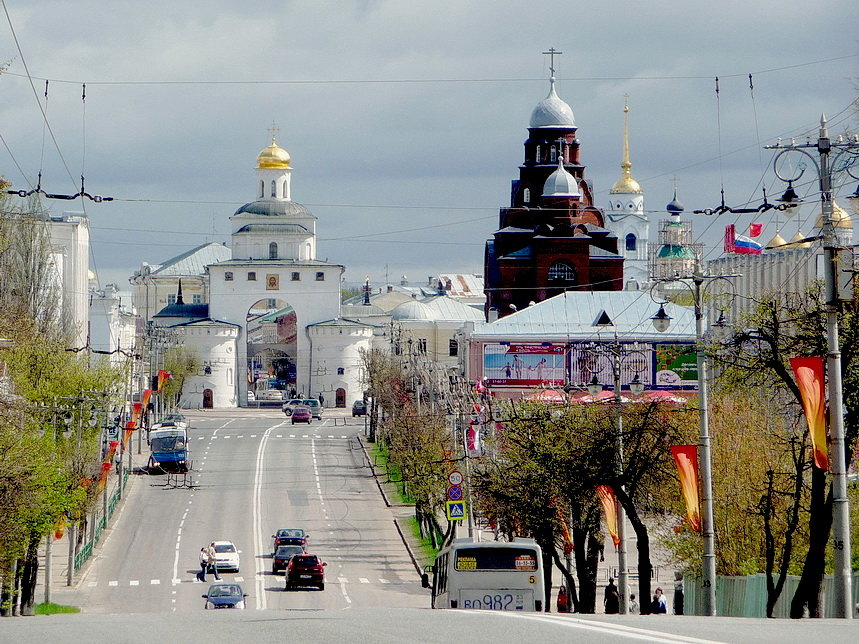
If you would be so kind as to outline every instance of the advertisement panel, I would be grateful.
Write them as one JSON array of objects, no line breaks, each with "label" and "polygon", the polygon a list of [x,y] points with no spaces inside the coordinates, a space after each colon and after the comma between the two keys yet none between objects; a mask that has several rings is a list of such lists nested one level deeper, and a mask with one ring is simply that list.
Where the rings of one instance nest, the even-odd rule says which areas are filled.
[{"label": "advertisement panel", "polygon": [[655,389],[697,389],[698,383],[697,354],[695,344],[670,343],[672,344],[655,344],[655,371],[653,381]]},{"label": "advertisement panel", "polygon": [[558,344],[517,344],[500,343],[484,345],[484,358],[483,373],[487,386],[535,387],[564,385],[565,380],[565,346]]}]

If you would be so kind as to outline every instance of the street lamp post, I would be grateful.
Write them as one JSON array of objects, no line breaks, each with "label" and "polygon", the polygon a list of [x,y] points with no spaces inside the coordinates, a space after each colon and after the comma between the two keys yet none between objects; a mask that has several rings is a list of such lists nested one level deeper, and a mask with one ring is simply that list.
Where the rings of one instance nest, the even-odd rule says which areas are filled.
[{"label": "street lamp post", "polygon": [[[825,115],[821,116],[818,140],[804,144],[766,146],[779,151],[772,162],[775,174],[792,188],[792,183],[802,175],[804,167],[795,176],[785,177],[779,171],[778,162],[782,156],[790,152],[797,152],[806,156],[816,168],[818,175],[823,226],[823,243],[826,298],[825,302],[827,341],[827,372],[829,387],[832,491],[833,495],[834,601],[838,617],[849,619],[853,618],[850,526],[847,487],[841,363],[837,318],[839,306],[838,281],[838,243],[834,228],[832,189],[833,166],[842,161],[835,171],[846,171],[852,178],[859,178],[851,171],[859,161],[859,139],[830,141]],[[816,148],[817,159],[807,150]],[[834,149],[834,163],[829,159]],[[793,193],[794,204],[800,203]],[[854,195],[859,195],[859,187]]]},{"label": "street lamp post", "polygon": [[[622,370],[625,364],[630,364],[635,374],[629,384],[631,392],[635,395],[640,395],[644,387],[637,374],[643,370],[646,362],[643,352],[637,343],[633,343],[631,347],[625,347],[615,338],[614,342],[594,350],[595,354],[604,353],[610,360],[613,382],[613,400],[618,452],[616,466],[617,472],[622,480],[624,466],[622,398],[621,394],[622,380]],[[619,613],[626,615],[629,595],[626,530],[626,514],[621,505],[618,510],[618,579]],[[595,373],[587,389],[594,399],[602,388]]]},{"label": "street lamp post", "polygon": [[[727,276],[711,276],[695,271],[691,276],[674,278],[669,280],[657,280],[657,284],[668,282],[681,284],[691,292],[694,304],[699,402],[699,453],[701,484],[702,528],[703,548],[702,565],[703,615],[716,616],[716,563],[713,500],[711,440],[709,432],[708,397],[708,363],[704,346],[704,296],[718,286],[725,292],[732,293],[732,286]],[[668,329],[671,319],[660,304],[660,309],[651,319],[656,330],[661,333]],[[720,330],[726,327],[723,316],[720,316],[718,325],[714,325]]]}]

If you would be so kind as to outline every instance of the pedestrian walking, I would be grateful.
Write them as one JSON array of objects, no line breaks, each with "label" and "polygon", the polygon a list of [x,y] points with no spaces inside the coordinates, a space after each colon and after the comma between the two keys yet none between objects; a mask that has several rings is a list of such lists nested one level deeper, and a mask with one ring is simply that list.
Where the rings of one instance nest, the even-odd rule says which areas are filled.
[{"label": "pedestrian walking", "polygon": [[215,579],[219,581],[221,578],[218,572],[217,567],[217,563],[215,551],[215,545],[213,541],[207,549],[207,555],[208,571],[214,574]]},{"label": "pedestrian walking", "polygon": [[206,580],[206,573],[208,565],[208,554],[206,546],[201,547],[198,559],[201,568],[200,572],[197,573],[196,577],[198,581],[205,582]]},{"label": "pedestrian walking", "polygon": [[604,600],[604,609],[606,614],[619,614],[619,594],[613,578],[609,578],[608,583],[605,589]]},{"label": "pedestrian walking", "polygon": [[559,589],[557,596],[557,612],[562,613],[569,612],[569,605],[568,596],[565,585],[561,585]]},{"label": "pedestrian walking", "polygon": [[323,394],[320,392],[318,395],[318,399],[320,403],[321,406],[324,406],[324,399],[325,401]]}]

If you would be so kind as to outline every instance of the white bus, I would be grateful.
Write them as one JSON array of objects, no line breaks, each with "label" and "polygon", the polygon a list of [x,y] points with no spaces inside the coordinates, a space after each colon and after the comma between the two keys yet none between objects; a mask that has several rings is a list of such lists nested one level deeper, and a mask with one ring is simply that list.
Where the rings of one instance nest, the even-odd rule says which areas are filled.
[{"label": "white bus", "polygon": [[478,542],[468,538],[456,540],[438,554],[432,569],[433,576],[432,585],[432,608],[450,608],[513,611],[543,611],[545,606],[542,557],[541,549],[533,539],[516,539],[512,542]]}]

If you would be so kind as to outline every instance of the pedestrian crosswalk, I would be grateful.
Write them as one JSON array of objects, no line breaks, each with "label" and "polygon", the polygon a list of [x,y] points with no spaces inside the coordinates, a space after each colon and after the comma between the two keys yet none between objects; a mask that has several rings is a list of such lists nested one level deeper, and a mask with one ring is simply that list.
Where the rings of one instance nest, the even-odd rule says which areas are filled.
[{"label": "pedestrian crosswalk", "polygon": [[[347,435],[315,434],[274,434],[269,437],[277,438],[294,439],[335,439],[339,440],[352,438]],[[226,440],[250,438],[257,438],[256,434],[248,436],[244,435],[225,435],[203,436],[197,437],[197,440]]]},{"label": "pedestrian crosswalk", "polygon": [[[369,579],[363,576],[351,581],[348,577],[338,576],[335,583],[344,584],[356,583],[361,584],[378,584],[382,585],[393,584],[401,584],[414,585],[416,581],[405,581],[398,579],[393,580],[386,578]],[[106,586],[114,588],[155,586],[162,585],[161,579],[140,580],[135,578],[129,580],[110,580],[106,582]],[[169,581],[173,586],[191,583],[202,583],[194,577],[189,578],[173,579]],[[243,576],[223,576],[222,581],[233,581],[239,583],[247,581]],[[96,588],[104,584],[104,582],[90,581],[86,584],[88,588]],[[213,583],[217,580],[212,579],[208,579],[206,583]],[[275,577],[280,584],[282,577]]]}]

